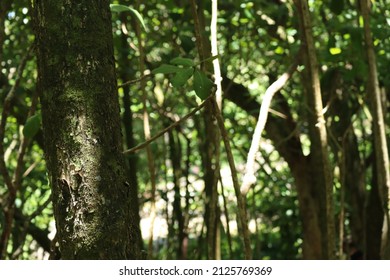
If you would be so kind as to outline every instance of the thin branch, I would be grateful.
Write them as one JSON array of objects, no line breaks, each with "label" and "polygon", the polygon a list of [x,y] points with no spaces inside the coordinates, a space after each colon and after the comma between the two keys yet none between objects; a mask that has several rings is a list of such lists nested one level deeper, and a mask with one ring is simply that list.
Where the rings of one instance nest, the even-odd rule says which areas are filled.
[{"label": "thin branch", "polygon": [[33,219],[35,218],[43,212],[51,202],[51,196],[49,195],[43,204],[38,207],[32,214],[27,217],[23,223],[23,228],[21,231],[21,235],[20,240],[21,240],[20,244],[16,250],[13,253],[11,259],[15,259],[23,252],[23,248],[28,231],[28,229]]},{"label": "thin branch", "polygon": [[[17,193],[21,187],[21,182],[23,177],[24,159],[25,154],[28,146],[30,142],[30,138],[24,137],[21,133],[20,138],[20,145],[18,150],[16,167],[14,172],[12,181],[13,185],[13,190],[14,194],[10,195],[9,200],[9,215],[14,215],[14,204]],[[27,233],[27,229],[29,225],[31,220],[40,213],[40,207],[33,213],[37,214],[33,215],[29,221],[25,221],[24,229],[22,232],[22,239],[23,241],[17,250],[12,254],[11,258],[13,258],[19,254],[18,252],[22,250],[24,244],[24,240]],[[38,100],[38,91],[35,91],[32,99],[32,103],[29,111],[28,116],[32,116],[35,112]],[[12,228],[12,223],[9,227]],[[50,202],[50,199],[47,200]]]},{"label": "thin branch", "polygon": [[219,177],[221,189],[221,194],[223,201],[224,212],[226,220],[226,232],[228,244],[229,253],[230,259],[234,259],[233,252],[232,239],[229,222],[230,222],[229,214],[227,204],[228,206],[227,201],[224,191],[224,187],[221,173],[220,175],[220,179]]},{"label": "thin branch", "polygon": [[199,56],[201,63],[201,69],[204,70],[204,67],[205,55],[202,37],[200,29],[200,24],[198,15],[197,10],[196,0],[192,0],[190,1],[191,7],[191,9],[193,17],[195,29],[196,44],[198,51]]},{"label": "thin branch", "polygon": [[125,82],[117,86],[118,89],[123,87],[138,83],[139,82],[143,81],[144,79],[152,77],[154,75],[151,73],[143,75],[139,78]]},{"label": "thin branch", "polygon": [[212,16],[210,28],[211,32],[211,53],[213,57],[217,57],[213,59],[214,77],[214,82],[217,88],[216,91],[216,101],[221,111],[222,105],[222,87],[221,82],[222,80],[220,66],[218,56],[218,44],[217,37],[218,33],[217,30],[218,8],[218,0],[212,0]]},{"label": "thin branch", "polygon": [[[14,187],[17,191],[20,189],[21,181],[23,177],[24,158],[26,151],[27,148],[30,142],[30,138],[25,137],[21,134],[21,141],[18,152],[17,159],[17,164],[14,172],[13,181]],[[35,113],[38,101],[38,96],[39,94],[37,90],[33,93],[32,102],[28,115],[28,117],[32,116]]]},{"label": "thin branch", "polygon": [[43,159],[39,159],[29,166],[23,174],[22,176],[23,178],[28,176],[34,169],[42,160]]},{"label": "thin branch", "polygon": [[4,157],[4,143],[3,143],[5,135],[5,129],[8,117],[10,113],[11,109],[11,105],[14,98],[16,90],[19,86],[22,76],[24,70],[27,62],[33,49],[34,49],[34,45],[31,45],[26,54],[23,58],[18,68],[16,77],[14,85],[12,86],[5,99],[3,105],[3,111],[1,116],[0,129],[0,171],[4,179],[6,185],[8,189],[12,194],[13,190],[13,186],[12,182],[11,177],[7,170]]},{"label": "thin branch", "polygon": [[139,150],[144,148],[170,130],[174,128],[182,123],[194,115],[200,110],[204,107],[208,100],[210,100],[213,95],[211,95],[207,98],[199,105],[189,113],[179,120],[166,128],[162,130],[154,136],[152,137],[148,140],[130,149],[123,151],[124,154],[128,154],[133,153]]},{"label": "thin branch", "polygon": [[[0,127],[0,172],[4,179],[5,184],[8,190],[8,195],[5,207],[3,209],[4,214],[5,218],[5,224],[3,230],[3,232],[0,237],[0,259],[5,258],[7,251],[7,246],[9,238],[11,234],[14,212],[14,204],[17,192],[17,185],[13,182],[5,164],[4,151],[4,144],[5,130],[8,116],[9,116],[13,99],[14,99],[16,90],[19,86],[22,76],[24,70],[31,53],[35,46],[33,43],[29,48],[26,54],[23,58],[18,68],[15,82],[5,98],[3,105],[3,110],[1,118]],[[20,152],[18,156],[18,162],[20,157]],[[24,151],[24,148],[21,150]]]},{"label": "thin branch", "polygon": [[214,114],[217,120],[218,124],[225,147],[226,152],[229,165],[231,170],[231,174],[234,188],[237,200],[238,210],[239,212],[237,216],[238,220],[238,224],[240,232],[244,241],[245,257],[248,260],[252,258],[252,250],[250,244],[250,234],[247,223],[247,216],[246,205],[244,197],[241,193],[239,184],[238,179],[237,171],[235,166],[233,154],[231,148],[229,139],[228,134],[224,125],[224,121],[218,106],[214,98],[210,100],[213,106]]},{"label": "thin branch", "polygon": [[268,114],[272,99],[275,94],[283,88],[297,68],[300,59],[300,55],[298,55],[297,58],[287,71],[268,87],[265,93],[260,109],[258,121],[256,125],[247,159],[245,173],[241,187],[241,194],[246,195],[249,190],[250,186],[256,182],[255,171],[254,167],[256,154],[259,148],[261,137],[263,131],[268,117]]}]

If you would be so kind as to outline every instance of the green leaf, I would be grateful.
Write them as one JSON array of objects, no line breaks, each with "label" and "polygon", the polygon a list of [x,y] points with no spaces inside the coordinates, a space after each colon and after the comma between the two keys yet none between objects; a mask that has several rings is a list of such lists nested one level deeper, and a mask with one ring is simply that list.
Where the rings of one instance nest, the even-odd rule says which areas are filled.
[{"label": "green leaf", "polygon": [[117,4],[110,4],[110,8],[112,12],[123,12],[130,11],[128,6]]},{"label": "green leaf", "polygon": [[172,64],[177,65],[188,66],[190,67],[195,65],[192,59],[179,57],[177,57],[173,59],[169,62]]},{"label": "green leaf", "polygon": [[332,55],[336,55],[341,53],[343,51],[339,48],[333,47],[334,48],[330,48],[329,51]]},{"label": "green leaf", "polygon": [[195,70],[191,67],[189,68],[184,68],[179,72],[172,78],[171,83],[174,87],[180,87],[184,85],[192,75],[194,71]]},{"label": "green leaf", "polygon": [[195,48],[195,44],[192,40],[192,38],[191,36],[181,35],[180,37],[181,45],[185,52],[188,53]]},{"label": "green leaf", "polygon": [[219,58],[219,54],[217,55],[215,55],[207,58],[202,61],[203,62],[212,61],[218,58]]},{"label": "green leaf", "polygon": [[153,74],[159,74],[157,73],[166,74],[176,73],[184,69],[177,66],[166,64],[162,64],[162,65],[152,71]]},{"label": "green leaf", "polygon": [[36,135],[39,130],[41,126],[41,114],[36,114],[27,119],[26,123],[23,129],[23,135],[28,138],[32,138]]},{"label": "green leaf", "polygon": [[213,85],[213,83],[204,73],[197,70],[196,70],[194,74],[194,89],[197,96],[203,100],[204,100],[208,97],[211,92],[211,89]]},{"label": "green leaf", "polygon": [[143,18],[140,13],[136,10],[130,7],[124,5],[116,4],[110,4],[110,8],[112,12],[119,12],[117,13],[124,12],[130,12],[136,17],[143,27],[146,32],[146,27]]},{"label": "green leaf", "polygon": [[284,49],[282,47],[278,46],[275,50],[275,53],[280,55],[284,53]]}]

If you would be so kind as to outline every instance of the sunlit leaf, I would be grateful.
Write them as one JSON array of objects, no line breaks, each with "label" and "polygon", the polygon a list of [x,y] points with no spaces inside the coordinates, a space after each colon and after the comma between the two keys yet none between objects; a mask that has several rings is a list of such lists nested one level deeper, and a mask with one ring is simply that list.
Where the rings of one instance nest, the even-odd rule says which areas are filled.
[{"label": "sunlit leaf", "polygon": [[281,54],[285,53],[284,52],[284,49],[282,47],[278,46],[275,50],[275,53],[280,55]]},{"label": "sunlit leaf", "polygon": [[197,96],[203,100],[207,98],[211,92],[211,89],[213,85],[213,83],[204,73],[197,70],[196,70],[194,74],[194,89]]},{"label": "sunlit leaf", "polygon": [[129,11],[129,7],[124,5],[116,4],[110,4],[110,8],[112,12],[122,12]]},{"label": "sunlit leaf", "polygon": [[110,4],[110,8],[112,12],[131,12],[138,20],[141,24],[143,27],[145,31],[146,29],[146,27],[143,18],[140,13],[136,10],[128,6],[117,4]]},{"label": "sunlit leaf", "polygon": [[339,48],[337,48],[333,47],[335,48],[330,48],[329,51],[332,55],[336,55],[341,53],[343,51]]},{"label": "sunlit leaf", "polygon": [[157,73],[166,74],[176,73],[182,70],[183,69],[177,66],[166,64],[162,64],[162,65],[152,71],[153,74],[159,74]]},{"label": "sunlit leaf", "polygon": [[363,27],[364,25],[364,20],[362,16],[359,16],[359,27]]},{"label": "sunlit leaf", "polygon": [[195,70],[191,67],[192,68],[182,68],[180,72],[176,72],[178,73],[171,79],[171,84],[175,87],[180,87],[184,85],[192,75],[194,71]]},{"label": "sunlit leaf", "polygon": [[36,114],[27,119],[26,123],[23,129],[23,135],[28,138],[32,138],[36,135],[39,130],[41,126],[41,114]]}]

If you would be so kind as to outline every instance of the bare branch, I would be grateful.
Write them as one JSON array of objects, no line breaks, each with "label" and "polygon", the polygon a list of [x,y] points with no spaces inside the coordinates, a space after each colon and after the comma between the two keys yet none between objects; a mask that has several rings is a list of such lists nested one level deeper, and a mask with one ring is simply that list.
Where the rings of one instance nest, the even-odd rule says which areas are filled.
[{"label": "bare branch", "polygon": [[189,113],[179,120],[166,128],[162,130],[154,136],[152,137],[148,140],[130,149],[123,151],[124,154],[128,154],[133,153],[139,150],[144,148],[167,132],[179,125],[191,117],[196,113],[203,108],[209,99],[215,95],[211,95],[207,98],[198,106]]},{"label": "bare branch", "polygon": [[125,82],[117,86],[118,89],[123,87],[131,85],[142,81],[147,78],[151,77],[154,74],[150,73],[145,75],[144,75],[139,78]]},{"label": "bare branch", "polygon": [[287,71],[268,87],[265,93],[261,106],[258,121],[254,133],[252,140],[251,146],[248,154],[246,166],[245,173],[241,187],[241,192],[244,196],[249,190],[250,186],[256,182],[254,166],[255,162],[255,157],[259,147],[262,133],[266,124],[271,103],[273,96],[285,86],[289,79],[295,71],[298,65],[300,58],[299,54],[294,62]]}]

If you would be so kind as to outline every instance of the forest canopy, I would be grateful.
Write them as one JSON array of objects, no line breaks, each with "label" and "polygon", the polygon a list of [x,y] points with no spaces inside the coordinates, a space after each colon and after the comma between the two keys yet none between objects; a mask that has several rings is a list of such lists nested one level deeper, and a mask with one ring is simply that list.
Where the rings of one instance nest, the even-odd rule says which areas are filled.
[{"label": "forest canopy", "polygon": [[234,0],[144,1],[84,0],[77,4],[60,1],[0,0],[0,259],[217,259],[390,259],[389,165],[390,51],[390,9],[388,0],[268,0],[238,1]]}]

